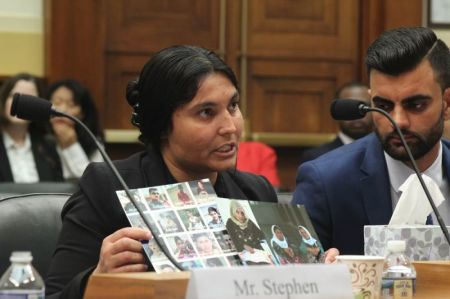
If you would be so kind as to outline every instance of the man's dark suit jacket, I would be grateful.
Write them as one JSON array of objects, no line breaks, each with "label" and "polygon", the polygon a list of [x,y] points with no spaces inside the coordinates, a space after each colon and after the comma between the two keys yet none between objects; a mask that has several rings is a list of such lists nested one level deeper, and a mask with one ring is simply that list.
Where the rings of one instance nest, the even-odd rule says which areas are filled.
[{"label": "man's dark suit jacket", "polygon": [[[46,287],[47,298],[82,298],[88,277],[98,263],[100,250],[103,239],[114,232],[130,225],[115,192],[123,189],[105,163],[90,163],[80,180],[80,190],[70,197],[62,212],[63,225],[57,247],[47,274]],[[114,162],[117,169],[131,189],[169,184],[176,182],[167,169],[162,159],[158,154],[149,151],[136,154],[124,160]],[[264,177],[233,170],[220,172],[214,187],[219,197],[275,202],[277,198],[274,190],[270,184]]]},{"label": "man's dark suit jacket", "polygon": [[[342,254],[364,254],[364,244],[363,229],[364,225],[384,225],[389,223],[393,211],[390,190],[390,182],[383,150],[375,134],[371,133],[367,136],[352,143],[341,147],[312,161],[305,163],[299,167],[297,177],[297,186],[294,193],[293,202],[297,204],[303,204],[306,208],[321,242],[325,248],[335,247],[339,249]],[[443,163],[444,175],[449,179],[450,161],[450,142],[443,140]]]},{"label": "man's dark suit jacket", "polygon": [[[39,177],[39,181],[43,182],[46,181],[62,181],[63,179],[61,163],[59,156],[56,150],[56,145],[50,141],[47,141],[44,137],[37,134],[30,134],[31,143],[31,147],[37,170]],[[2,134],[0,134],[0,182],[13,182],[13,178],[10,163],[14,161],[9,161],[3,139]]]},{"label": "man's dark suit jacket", "polygon": [[327,143],[323,144],[320,146],[305,150],[301,156],[300,164],[304,163],[305,162],[313,160],[324,154],[333,150],[343,145],[344,145],[340,138],[336,137],[335,139]]}]

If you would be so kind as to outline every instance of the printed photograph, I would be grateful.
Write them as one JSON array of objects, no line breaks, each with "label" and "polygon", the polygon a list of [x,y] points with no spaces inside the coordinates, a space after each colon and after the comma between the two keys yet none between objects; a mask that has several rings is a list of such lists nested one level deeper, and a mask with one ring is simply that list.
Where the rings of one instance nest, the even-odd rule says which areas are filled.
[{"label": "printed photograph", "polygon": [[151,210],[156,210],[160,209],[169,208],[170,207],[170,203],[167,197],[164,193],[164,191],[159,188],[155,187],[149,187],[151,188],[140,189],[143,194],[142,194],[148,206]]},{"label": "printed photograph", "polygon": [[217,204],[211,204],[213,205],[202,206],[199,208],[202,214],[204,219],[206,219],[207,226],[211,229],[224,229],[225,227],[222,217],[219,211],[218,212]]},{"label": "printed photograph", "polygon": [[206,226],[203,221],[197,208],[192,208],[188,209],[178,210],[178,214],[186,229],[190,231],[207,229],[206,228]]},{"label": "printed photograph", "polygon": [[184,234],[180,235],[179,235],[171,237],[167,237],[167,241],[171,250],[173,257],[178,260],[190,259],[196,257],[196,255],[193,244],[192,243],[188,236]]},{"label": "printed photograph", "polygon": [[236,248],[230,236],[226,230],[222,230],[224,231],[214,232],[214,235],[220,247],[224,253],[228,253],[236,251]]},{"label": "printed photograph", "polygon": [[212,233],[202,232],[204,233],[197,233],[192,235],[191,237],[193,241],[195,247],[197,251],[199,256],[210,256],[222,254],[222,252],[219,247],[219,246]]},{"label": "printed photograph", "polygon": [[218,199],[218,206],[220,211],[226,222],[226,228],[243,263],[247,265],[266,265],[273,264],[273,253],[269,250],[267,246],[263,247],[262,243],[267,242],[266,237],[262,230],[261,230],[251,209],[248,201],[240,200]]},{"label": "printed photograph", "polygon": [[226,256],[226,260],[227,259],[229,264],[231,265],[229,266],[243,266],[243,264],[241,258],[237,255],[232,255],[230,256]]},{"label": "printed photograph", "polygon": [[214,201],[214,200],[217,196],[215,192],[213,187],[210,182],[208,178],[204,180],[192,181],[188,183],[198,203],[204,203]]},{"label": "printed photograph", "polygon": [[153,214],[162,231],[164,234],[177,233],[182,232],[183,230],[182,226],[176,215],[174,211],[170,210],[171,211],[164,211],[157,213]]},{"label": "printed photograph", "polygon": [[[128,213],[136,213],[138,212],[136,207],[135,206],[128,197],[125,192],[126,191],[117,191],[116,193],[125,212]],[[136,204],[140,207],[142,211],[146,211],[148,210],[143,200],[140,196],[139,191],[134,189],[135,190],[130,190],[130,192],[135,200]]]},{"label": "printed photograph", "polygon": [[192,196],[190,192],[189,184],[187,183],[182,183],[178,184],[174,184],[170,186],[167,187],[166,190],[169,195],[169,196],[173,203],[175,207],[186,206],[190,205],[195,204],[195,203]]},{"label": "printed photograph", "polygon": [[200,260],[193,260],[189,261],[185,261],[180,263],[183,269],[189,269],[200,268],[204,268],[204,266],[201,262]]},{"label": "printed photograph", "polygon": [[206,267],[210,268],[213,267],[224,267],[228,266],[227,262],[225,261],[224,257],[212,257],[214,258],[210,258],[203,260],[203,261]]},{"label": "printed photograph", "polygon": [[155,270],[156,273],[164,273],[177,272],[179,271],[176,267],[169,263],[163,263],[159,264],[153,264],[153,266]]}]

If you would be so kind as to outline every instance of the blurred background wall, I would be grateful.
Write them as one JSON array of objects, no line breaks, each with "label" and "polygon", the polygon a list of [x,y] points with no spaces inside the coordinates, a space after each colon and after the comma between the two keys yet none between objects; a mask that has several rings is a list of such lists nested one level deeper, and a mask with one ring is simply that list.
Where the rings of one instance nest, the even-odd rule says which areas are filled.
[{"label": "blurred background wall", "polygon": [[[296,170],[301,152],[306,148],[318,145],[334,138],[336,125],[329,115],[329,105],[338,86],[350,80],[367,80],[363,63],[365,49],[379,34],[387,29],[402,26],[427,25],[428,0],[150,0],[0,0],[0,80],[19,71],[27,71],[41,76],[48,82],[69,77],[77,79],[90,88],[100,110],[102,123],[107,130],[107,151],[115,158],[124,157],[141,147],[136,141],[137,133],[129,123],[131,110],[124,99],[124,92],[127,81],[137,76],[140,69],[152,54],[164,47],[176,44],[193,44],[203,46],[217,51],[237,73],[242,91],[242,108],[246,117],[246,138],[264,142],[274,147],[278,155],[278,165],[282,186],[289,191],[294,187]],[[450,45],[450,29],[438,28],[435,32]]]}]

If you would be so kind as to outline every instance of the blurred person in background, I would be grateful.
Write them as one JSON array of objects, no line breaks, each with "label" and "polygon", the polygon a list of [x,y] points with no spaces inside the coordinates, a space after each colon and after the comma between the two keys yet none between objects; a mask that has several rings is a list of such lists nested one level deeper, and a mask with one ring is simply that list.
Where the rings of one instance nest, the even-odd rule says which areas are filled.
[{"label": "blurred person in background", "polygon": [[[361,138],[367,135],[373,131],[373,127],[372,114],[367,113],[365,117],[360,119],[348,121],[339,121],[339,131],[335,139],[318,147],[309,149],[303,152],[301,159],[301,164],[307,161],[313,160],[324,154],[337,148],[343,145],[352,143],[353,141]],[[343,99],[352,99],[362,101],[369,105],[370,105],[369,87],[360,82],[348,82],[340,87],[336,93],[336,98]]]},{"label": "blurred person in background", "polygon": [[[51,119],[51,125],[57,146],[57,150],[61,160],[63,172],[63,177],[67,180],[80,178],[85,169],[90,162],[97,162],[104,161],[94,142],[82,129],[69,119],[61,117],[55,117]],[[88,89],[78,82],[71,79],[65,79],[54,83],[49,86],[48,93],[48,98],[54,107],[60,111],[80,119],[92,132],[97,138],[100,143],[103,143],[104,137],[103,131],[100,125],[98,113],[97,109]]]},{"label": "blurred person in background", "polygon": [[42,96],[42,86],[38,79],[30,74],[21,73],[12,77],[4,82],[0,89],[0,182],[33,183],[43,181],[62,181],[62,174],[61,163],[57,153],[55,144],[50,140],[46,136],[45,124],[31,122],[11,116],[10,113],[14,93],[18,93],[36,96]]}]

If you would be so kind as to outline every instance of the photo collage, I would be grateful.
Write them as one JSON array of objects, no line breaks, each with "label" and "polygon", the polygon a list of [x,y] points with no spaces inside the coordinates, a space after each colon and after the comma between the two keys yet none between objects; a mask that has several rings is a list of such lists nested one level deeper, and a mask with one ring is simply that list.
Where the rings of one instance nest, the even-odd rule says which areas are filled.
[{"label": "photo collage", "polygon": [[[184,269],[249,265],[278,265],[312,263],[318,263],[324,252],[307,213],[303,206],[222,198],[218,198],[209,180],[204,180],[130,190],[138,206],[143,210],[154,233],[158,234],[171,255]],[[178,271],[165,255],[153,239],[142,246],[157,273]],[[132,226],[145,228],[146,226],[135,207],[129,200],[124,191],[117,191],[120,202]]]},{"label": "photo collage", "polygon": [[[227,232],[216,203],[217,195],[208,179],[204,180],[129,190],[143,212],[151,226],[153,233],[157,233],[174,259],[185,269],[212,267],[226,267],[242,265],[241,261],[230,237]],[[148,244],[143,244],[144,250],[157,273],[177,271],[175,267],[167,258],[153,238]],[[118,197],[130,223],[134,227],[147,227],[134,205],[128,198],[124,191],[117,191]]]}]

